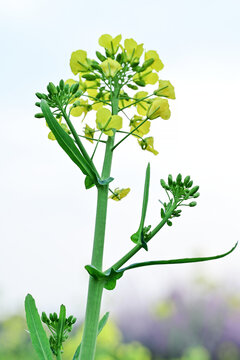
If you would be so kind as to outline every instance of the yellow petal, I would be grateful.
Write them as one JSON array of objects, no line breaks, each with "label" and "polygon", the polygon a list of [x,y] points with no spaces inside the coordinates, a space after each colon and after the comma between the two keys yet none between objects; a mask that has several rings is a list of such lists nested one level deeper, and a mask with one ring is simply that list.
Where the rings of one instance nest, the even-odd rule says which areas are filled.
[{"label": "yellow petal", "polygon": [[143,122],[143,118],[140,116],[138,116],[134,115],[130,122],[130,131],[132,131],[137,128],[132,134],[134,136],[138,135],[138,136],[142,137],[142,136],[147,134],[150,130],[150,121],[145,121],[140,127],[139,125]]},{"label": "yellow petal", "polygon": [[56,139],[53,133],[51,132],[53,131],[49,132],[48,137],[48,139],[52,140],[56,140]]},{"label": "yellow petal", "polygon": [[91,68],[87,61],[87,52],[82,50],[78,50],[74,52],[73,52],[71,56],[70,62],[70,66],[72,71],[74,75],[76,75],[80,72],[85,72],[89,70]]},{"label": "yellow petal", "polygon": [[153,101],[150,105],[147,112],[147,117],[151,120],[161,117],[162,119],[167,120],[170,118],[171,112],[170,112],[168,100],[159,98],[157,98],[153,100]]},{"label": "yellow petal", "polygon": [[143,150],[146,150],[153,153],[155,155],[159,154],[158,153],[158,151],[154,149],[153,142],[154,144],[154,138],[152,137],[148,137],[142,140],[138,140],[139,145],[140,145]]},{"label": "yellow petal", "polygon": [[145,53],[145,60],[147,60],[151,58],[152,58],[154,59],[154,63],[149,67],[157,71],[160,71],[164,66],[162,62],[159,57],[159,56],[156,51],[152,50],[151,50]]},{"label": "yellow petal", "polygon": [[119,35],[114,38],[112,38],[112,36],[108,34],[103,34],[99,39],[99,45],[103,47],[108,50],[108,52],[112,55],[113,55],[117,52],[119,44],[121,40],[122,36],[120,35]]},{"label": "yellow petal", "polygon": [[92,140],[94,137],[95,129],[92,128],[86,124],[84,131],[85,135],[88,139],[87,140],[91,142],[92,144],[93,142],[93,140]]},{"label": "yellow petal", "polygon": [[104,74],[107,78],[110,77],[114,77],[118,71],[122,68],[120,64],[116,61],[111,59],[110,57],[100,64],[100,66],[102,69]]},{"label": "yellow petal", "polygon": [[108,109],[103,107],[98,110],[96,114],[96,124],[98,129],[100,130],[104,129],[104,128],[111,116],[111,111]]},{"label": "yellow petal", "polygon": [[175,91],[173,85],[169,82],[171,81],[163,80],[159,80],[159,88],[153,93],[156,94],[158,96],[165,96],[171,99],[176,99],[175,95]]},{"label": "yellow petal", "polygon": [[122,198],[126,197],[129,192],[130,192],[130,188],[121,189],[117,188],[114,190],[114,194],[108,197],[116,201],[120,201]]},{"label": "yellow petal", "polygon": [[[139,115],[146,115],[149,105],[147,101],[143,100],[136,103],[135,106],[137,107],[137,111]],[[148,94],[148,93],[144,91],[140,91],[135,94],[134,97],[136,100],[140,100],[141,98],[145,98]]]},{"label": "yellow petal", "polygon": [[125,39],[124,44],[124,48],[125,46],[127,60],[131,62],[135,59],[138,58],[140,58],[143,52],[143,44],[139,44],[138,46],[137,42],[133,39],[132,38],[128,39]]}]

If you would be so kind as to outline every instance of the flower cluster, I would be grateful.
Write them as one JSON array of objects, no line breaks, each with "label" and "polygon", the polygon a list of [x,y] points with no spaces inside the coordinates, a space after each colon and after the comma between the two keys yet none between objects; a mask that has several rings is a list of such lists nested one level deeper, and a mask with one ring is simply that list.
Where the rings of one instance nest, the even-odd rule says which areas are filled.
[{"label": "flower cluster", "polygon": [[[50,83],[47,88],[50,94],[46,95],[37,93],[39,99],[44,98],[54,110],[59,122],[65,131],[70,132],[67,126],[60,119],[62,113],[58,111],[60,101],[62,108],[69,108],[69,115],[76,117],[83,116],[82,121],[90,111],[95,110],[96,112],[94,124],[89,123],[84,126],[82,136],[92,143],[100,138],[104,134],[108,136],[125,133],[132,135],[137,139],[141,148],[157,155],[158,151],[154,149],[152,136],[144,137],[150,132],[151,121],[158,118],[169,120],[171,113],[169,107],[168,99],[175,99],[174,86],[167,80],[159,80],[159,73],[164,66],[157,52],[153,50],[144,51],[143,43],[139,44],[132,38],[124,40],[122,45],[122,35],[114,37],[108,34],[104,34],[99,39],[99,45],[103,48],[104,52],[96,51],[97,60],[89,58],[86,51],[82,50],[73,51],[69,64],[73,74],[78,76],[78,79],[61,80],[57,87]],[[118,114],[112,114],[112,102],[113,96],[118,98]],[[135,108],[136,114],[129,117],[124,110],[131,107]],[[157,89],[150,92],[140,89],[150,85],[157,85]],[[124,124],[122,116],[126,116],[129,128],[123,131]],[[49,137],[53,141],[54,137],[50,132]],[[36,114],[36,117],[41,117],[41,114]],[[94,137],[99,132],[99,138]]]}]

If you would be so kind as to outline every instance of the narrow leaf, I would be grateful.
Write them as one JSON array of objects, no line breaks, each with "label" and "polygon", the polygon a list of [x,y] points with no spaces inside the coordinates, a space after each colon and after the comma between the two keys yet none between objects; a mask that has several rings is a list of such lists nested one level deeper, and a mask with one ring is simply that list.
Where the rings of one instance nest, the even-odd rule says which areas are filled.
[{"label": "narrow leaf", "polygon": [[216,260],[224,257],[228,255],[234,251],[238,244],[237,242],[234,247],[232,249],[225,253],[218,255],[209,257],[189,258],[176,259],[168,260],[160,260],[144,262],[136,263],[130,265],[124,268],[119,269],[118,271],[123,273],[124,271],[140,267],[148,266],[153,265],[160,265],[177,264],[190,263],[207,261]]},{"label": "narrow leaf", "polygon": [[66,309],[64,305],[61,305],[60,310],[58,325],[57,336],[57,345],[58,349],[61,349],[61,347],[63,340],[63,336],[64,328],[66,317]]},{"label": "narrow leaf", "polygon": [[25,299],[25,304],[26,318],[29,331],[32,342],[34,348],[37,353],[40,360],[53,360],[52,355],[52,354],[47,336],[42,325],[42,323],[35,304],[35,300],[33,298],[30,294],[28,294]]},{"label": "narrow leaf", "polygon": [[101,185],[107,185],[115,179],[113,177],[109,177],[107,178],[102,180],[102,179],[97,178],[98,183]]},{"label": "narrow leaf", "polygon": [[145,241],[143,241],[142,237],[144,225],[146,214],[148,202],[149,193],[150,177],[150,164],[149,162],[146,171],[144,189],[143,200],[142,207],[142,211],[140,223],[139,227],[137,232],[131,236],[131,240],[136,243],[138,243],[143,246],[144,249],[147,250],[147,247]]},{"label": "narrow leaf", "polygon": [[72,138],[65,132],[61,126],[54,117],[46,101],[41,99],[41,109],[43,113],[48,125],[50,129],[54,135],[57,141],[62,148],[72,160],[81,170],[85,175],[89,175],[92,179],[94,176],[91,167],[86,160],[81,154],[74,142]]},{"label": "narrow leaf", "polygon": [[[99,322],[98,327],[98,336],[106,324],[108,320],[109,316],[109,312],[107,312],[101,319]],[[77,349],[72,360],[78,360],[79,358],[81,348],[81,344],[80,344]]]}]

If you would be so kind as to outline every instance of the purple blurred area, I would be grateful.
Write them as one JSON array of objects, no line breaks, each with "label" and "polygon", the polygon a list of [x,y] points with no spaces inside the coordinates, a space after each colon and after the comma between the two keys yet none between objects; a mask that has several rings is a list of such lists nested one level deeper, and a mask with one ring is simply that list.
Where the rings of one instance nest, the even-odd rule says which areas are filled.
[{"label": "purple blurred area", "polygon": [[156,303],[148,311],[136,307],[136,311],[125,311],[120,314],[118,323],[126,341],[138,341],[150,349],[154,357],[161,355],[165,359],[170,359],[181,356],[185,353],[187,349],[199,346],[207,350],[210,356],[211,360],[231,360],[240,359],[240,298],[236,293],[226,292],[224,293],[221,288],[214,288],[198,292],[199,288],[195,284],[192,288],[173,290],[167,298]]}]

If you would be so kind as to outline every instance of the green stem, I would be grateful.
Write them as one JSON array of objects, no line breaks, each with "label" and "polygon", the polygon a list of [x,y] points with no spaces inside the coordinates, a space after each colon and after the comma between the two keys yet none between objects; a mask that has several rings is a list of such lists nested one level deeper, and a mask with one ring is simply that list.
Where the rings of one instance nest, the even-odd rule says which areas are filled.
[{"label": "green stem", "polygon": [[[131,258],[141,249],[142,249],[142,245],[137,244],[134,248],[133,248],[119,260],[112,266],[110,267],[116,270],[117,270],[123,265]],[[166,223],[172,214],[172,212],[176,209],[177,205],[178,204],[173,204],[173,205],[166,214],[165,218],[153,229],[146,240],[146,242],[150,241],[156,234]]]},{"label": "green stem", "polygon": [[147,118],[145,119],[135,128],[124,137],[114,146],[112,147],[112,151],[118,146],[127,138],[133,133],[149,119]]},{"label": "green stem", "polygon": [[57,357],[56,355],[57,360],[62,360],[61,352],[60,348],[57,353]]},{"label": "green stem", "polygon": [[[97,336],[98,332],[98,325],[101,303],[103,288],[104,283],[100,280],[97,280],[90,276],[85,320],[84,329],[79,360],[94,360]],[[108,195],[108,185],[98,186],[98,193],[96,217],[94,239],[91,264],[100,270],[102,270],[102,266],[104,246],[105,232],[107,211]],[[102,172],[102,178],[104,179],[110,176],[112,160],[112,153],[111,149],[114,143],[114,136],[110,136],[107,141]],[[118,114],[118,99],[113,96],[112,99],[112,114]]]}]

